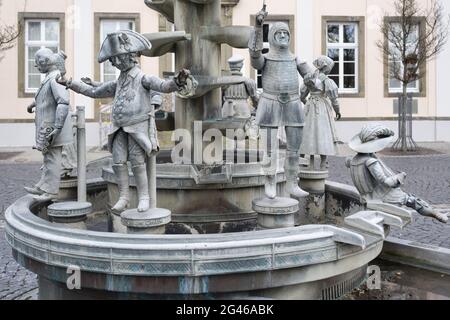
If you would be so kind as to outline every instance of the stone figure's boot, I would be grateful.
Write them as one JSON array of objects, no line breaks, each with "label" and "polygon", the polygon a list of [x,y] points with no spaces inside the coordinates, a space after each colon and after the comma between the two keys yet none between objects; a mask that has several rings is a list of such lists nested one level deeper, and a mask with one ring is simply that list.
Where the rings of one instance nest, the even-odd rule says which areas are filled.
[{"label": "stone figure's boot", "polygon": [[114,165],[112,166],[115,176],[117,180],[119,191],[119,200],[112,209],[117,212],[122,212],[128,207],[129,201],[129,183],[128,168],[126,164],[122,164],[120,165]]},{"label": "stone figure's boot", "polygon": [[138,198],[138,212],[147,212],[150,208],[150,201],[148,185],[148,180],[146,166],[144,165],[133,166],[132,170],[135,178],[137,190]]},{"label": "stone figure's boot", "polygon": [[285,165],[286,185],[286,191],[292,196],[296,198],[300,198],[307,197],[309,193],[301,189],[298,184],[299,180],[298,179],[299,169],[300,171],[299,162],[299,157],[296,155],[288,155],[286,159]]},{"label": "stone figure's boot", "polygon": [[[438,212],[432,208],[429,204],[424,201],[420,199],[415,199],[414,202],[414,207],[413,207],[420,215],[433,218],[443,223],[447,223],[448,221],[448,217],[444,214]],[[410,203],[411,201],[412,200],[407,201]],[[407,206],[411,206],[407,204]]]},{"label": "stone figure's boot", "polygon": [[271,163],[275,160],[270,157],[266,156],[265,156],[263,160],[262,165],[263,171],[265,175],[265,194],[269,199],[273,199],[276,198],[277,194],[277,187],[276,166]]}]

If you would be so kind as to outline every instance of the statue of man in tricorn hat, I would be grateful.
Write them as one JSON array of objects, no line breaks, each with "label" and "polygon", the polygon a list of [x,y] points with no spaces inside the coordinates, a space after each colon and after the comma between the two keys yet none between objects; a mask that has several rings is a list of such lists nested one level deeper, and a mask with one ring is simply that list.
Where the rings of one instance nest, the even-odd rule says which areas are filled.
[{"label": "statue of man in tricorn hat", "polygon": [[107,82],[93,86],[87,84],[81,81],[59,79],[59,83],[76,92],[92,98],[114,98],[112,106],[112,121],[113,127],[109,136],[108,146],[113,158],[113,170],[119,186],[119,199],[112,209],[117,212],[122,212],[127,208],[130,200],[129,193],[129,182],[127,161],[130,161],[136,182],[139,202],[138,207],[138,212],[144,212],[150,209],[150,201],[146,163],[147,157],[152,156],[159,151],[159,147],[155,131],[152,124],[153,119],[151,113],[152,97],[156,92],[167,93],[185,91],[188,80],[194,81],[188,70],[182,70],[171,80],[162,80],[157,77],[144,74],[139,67],[137,59],[141,52],[151,49],[151,43],[144,36],[132,31],[120,31],[108,35],[103,44],[98,58],[99,64],[109,60],[113,66],[121,71],[118,80]]},{"label": "statue of man in tricorn hat", "polygon": [[362,128],[361,132],[350,141],[349,147],[357,153],[355,157],[347,159],[346,165],[350,170],[353,182],[360,194],[363,201],[367,202],[372,201],[379,201],[393,205],[404,206],[411,208],[423,216],[431,217],[441,222],[445,223],[449,220],[447,216],[434,210],[428,203],[414,195],[404,192],[400,187],[403,185],[406,178],[406,172],[396,173],[377,157],[376,153],[387,147],[392,141],[394,136],[394,132],[388,128],[380,124],[368,124]]}]

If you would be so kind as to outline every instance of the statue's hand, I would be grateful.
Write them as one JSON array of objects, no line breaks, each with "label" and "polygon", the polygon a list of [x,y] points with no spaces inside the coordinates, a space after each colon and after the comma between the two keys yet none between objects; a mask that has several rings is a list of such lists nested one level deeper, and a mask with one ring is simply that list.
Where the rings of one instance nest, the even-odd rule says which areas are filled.
[{"label": "statue's hand", "polygon": [[266,7],[262,7],[264,8],[257,14],[256,19],[256,26],[260,27],[261,26],[265,23],[264,22],[268,15],[268,12],[266,11]]},{"label": "statue's hand", "polygon": [[47,140],[51,142],[55,140],[53,139],[57,139],[55,138],[61,133],[61,129],[57,128],[56,127],[53,131],[46,136]]},{"label": "statue's hand", "polygon": [[93,86],[93,83],[91,78],[87,77],[83,77],[82,79],[81,77],[81,81],[86,84],[90,86]]},{"label": "statue's hand", "polygon": [[69,88],[72,82],[72,78],[68,79],[67,79],[64,77],[59,76],[56,78],[56,82],[61,85],[66,87],[66,89],[70,89]]},{"label": "statue's hand", "polygon": [[398,173],[397,178],[398,180],[400,185],[404,185],[407,175],[407,174],[403,172],[399,174]]},{"label": "statue's hand", "polygon": [[27,112],[31,114],[34,113],[34,108],[36,107],[36,103],[34,102],[27,107]]},{"label": "statue's hand", "polygon": [[338,121],[343,117],[341,115],[338,111],[336,114],[336,119],[334,120]]},{"label": "statue's hand", "polygon": [[191,74],[189,70],[185,69],[181,69],[175,76],[174,79],[177,85],[181,87],[186,85],[187,83],[187,81]]}]

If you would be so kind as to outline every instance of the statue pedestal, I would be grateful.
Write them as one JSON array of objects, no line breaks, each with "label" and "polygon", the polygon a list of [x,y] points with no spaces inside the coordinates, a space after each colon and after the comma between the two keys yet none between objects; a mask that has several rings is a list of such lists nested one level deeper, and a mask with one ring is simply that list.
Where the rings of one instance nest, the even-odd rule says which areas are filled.
[{"label": "statue pedestal", "polygon": [[77,199],[77,187],[78,179],[76,178],[71,178],[69,179],[61,179],[59,192],[58,195],[58,202],[69,201],[75,199]]},{"label": "statue pedestal", "polygon": [[258,225],[259,229],[268,229],[287,228],[295,226],[295,215],[299,209],[299,203],[297,200],[289,198],[280,198],[278,197],[274,199],[265,198],[256,200],[253,201],[253,210],[258,213]]},{"label": "statue pedestal", "polygon": [[137,209],[133,209],[125,211],[121,214],[121,220],[123,225],[126,226],[128,234],[165,234],[166,229],[166,225],[171,222],[171,211],[166,209],[157,208],[151,209],[146,212],[138,212]]},{"label": "statue pedestal", "polygon": [[299,175],[300,179],[300,187],[310,194],[302,201],[302,204],[305,209],[303,214],[296,215],[296,225],[300,225],[314,223],[323,223],[325,219],[325,211],[326,207],[325,196],[325,188],[326,180],[329,176],[328,171],[301,170]]},{"label": "statue pedestal", "polygon": [[92,211],[92,204],[87,202],[58,202],[60,203],[55,203],[49,206],[47,214],[50,218],[51,222],[64,224],[69,226],[72,228],[82,229],[86,229],[85,221],[87,217]]}]

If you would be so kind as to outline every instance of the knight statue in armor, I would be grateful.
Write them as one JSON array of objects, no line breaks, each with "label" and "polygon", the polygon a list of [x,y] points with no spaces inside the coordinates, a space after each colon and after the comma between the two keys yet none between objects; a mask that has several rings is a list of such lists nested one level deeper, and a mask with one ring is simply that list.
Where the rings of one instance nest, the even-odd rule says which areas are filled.
[{"label": "knight statue in armor", "polygon": [[358,154],[355,157],[346,159],[346,165],[350,170],[353,182],[360,194],[363,201],[367,202],[374,201],[379,201],[394,205],[410,207],[421,215],[434,218],[441,222],[445,223],[449,220],[447,216],[434,210],[428,203],[414,195],[404,192],[400,187],[403,185],[406,178],[406,172],[396,173],[385,164],[382,160],[377,157],[376,153],[382,150],[392,142],[394,136],[394,132],[388,128],[380,124],[370,124],[363,127],[360,133],[353,138],[348,146]]},{"label": "knight statue in armor", "polygon": [[274,23],[269,32],[269,38],[270,50],[268,54],[263,54],[263,26],[267,13],[265,5],[262,10],[257,14],[254,31],[251,35],[249,46],[252,67],[261,72],[263,92],[260,98],[256,115],[256,122],[259,127],[266,146],[266,150],[262,164],[266,179],[265,184],[265,193],[268,198],[272,199],[277,196],[276,180],[278,144],[277,132],[279,127],[284,127],[286,132],[287,146],[285,165],[285,173],[287,181],[286,189],[289,194],[297,198],[305,197],[309,194],[298,186],[299,163],[300,155],[299,151],[302,140],[304,121],[304,115],[300,100],[299,89],[299,72],[302,78],[305,74],[303,64],[290,51],[290,29],[285,23]]},{"label": "knight statue in armor", "polygon": [[151,44],[144,36],[132,31],[119,31],[108,35],[102,45],[98,58],[99,64],[109,60],[113,66],[121,71],[118,80],[92,85],[86,84],[85,82],[60,79],[59,83],[76,92],[92,98],[114,98],[112,105],[112,129],[109,135],[108,148],[113,158],[113,170],[119,186],[119,199],[112,209],[117,212],[121,212],[127,209],[130,200],[128,171],[127,160],[131,163],[133,173],[136,181],[138,196],[138,212],[148,211],[150,207],[150,201],[148,179],[146,164],[147,158],[156,154],[159,150],[159,145],[152,115],[152,98],[156,92],[167,93],[184,91],[188,80],[193,78],[188,70],[182,70],[171,80],[164,81],[157,77],[144,74],[139,67],[137,58],[143,50],[151,50]]},{"label": "knight statue in armor", "polygon": [[[246,78],[244,83],[232,85],[224,89],[223,99],[224,101],[222,111],[222,118],[229,118],[250,119],[252,111],[248,100],[251,99],[253,107],[256,108],[259,100],[256,90],[256,84],[254,80]],[[243,66],[244,58],[239,55],[235,55],[228,60],[228,62],[232,76],[243,76],[241,70]]]},{"label": "knight statue in armor", "polygon": [[336,146],[339,141],[336,130],[333,109],[336,114],[336,121],[341,118],[338,96],[338,88],[336,84],[328,75],[334,67],[334,61],[326,56],[321,56],[314,61],[315,70],[311,68],[304,78],[304,83],[301,89],[301,99],[305,106],[305,123],[303,140],[300,150],[300,154],[310,155],[310,170],[314,170],[314,155],[320,155],[321,159],[320,170],[327,170],[327,157],[336,154]]},{"label": "knight statue in armor", "polygon": [[48,201],[57,199],[61,180],[63,147],[73,144],[72,118],[69,115],[69,93],[57,83],[56,79],[61,75],[59,68],[60,60],[63,59],[63,53],[55,53],[46,47],[37,51],[35,55],[35,60],[36,66],[40,73],[47,74],[35,96],[35,101],[26,109],[30,113],[35,112],[36,139],[34,148],[42,152],[43,156],[42,174],[38,183],[34,186],[24,188],[29,193],[35,195],[35,199],[39,201]]}]

